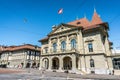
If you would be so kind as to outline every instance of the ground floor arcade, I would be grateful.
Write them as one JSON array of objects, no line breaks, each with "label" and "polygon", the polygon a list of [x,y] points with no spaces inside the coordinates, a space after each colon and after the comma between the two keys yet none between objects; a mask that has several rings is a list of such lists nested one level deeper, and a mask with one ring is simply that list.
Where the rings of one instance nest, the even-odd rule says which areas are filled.
[{"label": "ground floor arcade", "polygon": [[72,73],[87,73],[85,74],[89,73],[104,74],[109,74],[109,70],[112,70],[112,65],[111,58],[106,57],[103,55],[86,55],[70,54],[66,54],[62,55],[64,54],[60,55],[60,54],[58,55],[47,55],[41,56],[40,61],[40,69],[44,69],[43,68],[50,71],[54,71],[63,72],[68,71]]}]

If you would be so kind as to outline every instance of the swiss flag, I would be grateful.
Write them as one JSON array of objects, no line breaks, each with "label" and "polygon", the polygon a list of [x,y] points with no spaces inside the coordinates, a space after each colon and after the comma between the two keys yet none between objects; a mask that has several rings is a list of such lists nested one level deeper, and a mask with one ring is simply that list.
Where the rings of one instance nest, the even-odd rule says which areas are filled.
[{"label": "swiss flag", "polygon": [[58,10],[58,14],[62,14],[63,12],[63,8],[62,8]]}]

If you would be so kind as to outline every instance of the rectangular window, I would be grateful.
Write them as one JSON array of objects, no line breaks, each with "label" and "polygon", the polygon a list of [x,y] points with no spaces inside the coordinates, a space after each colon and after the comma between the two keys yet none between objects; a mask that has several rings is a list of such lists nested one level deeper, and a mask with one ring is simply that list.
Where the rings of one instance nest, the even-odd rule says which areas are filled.
[{"label": "rectangular window", "polygon": [[92,59],[90,59],[90,67],[95,67],[94,62],[94,60]]},{"label": "rectangular window", "polygon": [[92,43],[89,43],[88,46],[89,52],[93,52],[93,47]]},{"label": "rectangular window", "polygon": [[48,53],[48,47],[45,47],[45,53]]},{"label": "rectangular window", "polygon": [[113,59],[113,68],[119,70],[120,70],[120,59],[119,58],[117,59]]}]

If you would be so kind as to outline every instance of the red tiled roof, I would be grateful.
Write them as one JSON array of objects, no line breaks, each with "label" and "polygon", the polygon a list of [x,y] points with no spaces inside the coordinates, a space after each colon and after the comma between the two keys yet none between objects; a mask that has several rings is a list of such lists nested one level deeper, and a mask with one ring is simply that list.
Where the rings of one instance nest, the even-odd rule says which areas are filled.
[{"label": "red tiled roof", "polygon": [[81,18],[83,19],[76,20],[72,22],[69,22],[68,24],[77,26],[81,26],[85,29],[95,28],[96,26],[97,25],[103,23],[101,19],[97,13],[96,11],[95,11],[92,17],[92,21],[91,22],[86,19],[87,18]]},{"label": "red tiled roof", "polygon": [[35,50],[40,51],[41,49],[39,46],[37,50],[35,47],[35,46],[28,44],[24,44],[26,45],[17,46],[13,46],[3,47],[3,50],[1,51],[13,51],[17,50],[26,49]]},{"label": "red tiled roof", "polygon": [[92,18],[91,25],[102,23],[102,21],[100,17],[96,12],[97,11],[95,11]]},{"label": "red tiled roof", "polygon": [[[90,21],[89,22],[87,18],[81,18],[81,19],[70,22],[66,23],[69,25],[72,25],[72,27],[81,27],[85,30],[94,28],[99,27],[98,25],[104,24],[106,23],[102,22],[101,18],[99,16],[95,10],[92,17],[92,20]],[[40,40],[38,41],[47,41],[48,39],[48,37],[46,37]],[[56,29],[57,29],[57,28],[56,27]]]},{"label": "red tiled roof", "polygon": [[40,40],[39,39],[39,43],[41,41],[46,41],[50,38],[46,37]]},{"label": "red tiled roof", "polygon": [[72,22],[69,22],[68,24],[77,26],[81,26],[85,27],[91,24],[90,23],[86,18],[85,18],[81,18],[83,19],[76,20]]}]

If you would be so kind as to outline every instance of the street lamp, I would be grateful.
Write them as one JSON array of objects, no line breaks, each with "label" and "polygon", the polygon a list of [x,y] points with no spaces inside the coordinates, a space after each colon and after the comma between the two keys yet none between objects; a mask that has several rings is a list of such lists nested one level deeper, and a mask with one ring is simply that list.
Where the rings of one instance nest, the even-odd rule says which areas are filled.
[{"label": "street lamp", "polygon": [[28,73],[30,73],[31,67],[31,62],[30,55],[31,57],[31,52],[29,50],[29,54],[27,55],[29,55],[28,64],[29,64],[29,68]]}]

